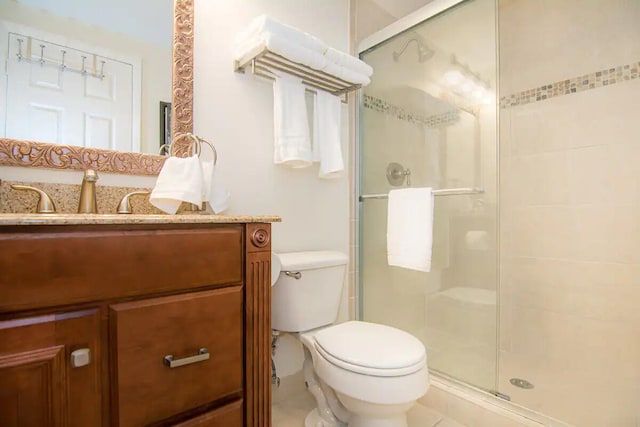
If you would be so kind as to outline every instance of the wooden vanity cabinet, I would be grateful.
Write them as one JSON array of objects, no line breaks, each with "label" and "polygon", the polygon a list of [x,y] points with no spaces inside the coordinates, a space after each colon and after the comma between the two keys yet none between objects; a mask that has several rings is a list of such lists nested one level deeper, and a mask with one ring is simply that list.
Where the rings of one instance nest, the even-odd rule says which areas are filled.
[{"label": "wooden vanity cabinet", "polygon": [[118,426],[122,427],[156,425],[228,427],[239,426],[270,427],[270,223],[235,223],[231,224],[31,225],[0,226],[0,426]]},{"label": "wooden vanity cabinet", "polygon": [[[55,314],[46,314],[0,321],[0,426],[86,426],[101,425],[102,405],[100,386],[100,364],[101,360],[100,333],[100,312],[96,308]],[[88,350],[89,363],[83,366],[76,366],[70,361],[75,350]],[[84,361],[78,360],[76,364],[81,365]]]}]

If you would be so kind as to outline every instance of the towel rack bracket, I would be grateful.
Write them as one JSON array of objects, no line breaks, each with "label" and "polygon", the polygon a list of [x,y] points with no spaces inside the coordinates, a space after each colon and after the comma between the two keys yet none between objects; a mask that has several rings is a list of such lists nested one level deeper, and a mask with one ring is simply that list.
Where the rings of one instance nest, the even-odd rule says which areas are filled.
[{"label": "towel rack bracket", "polygon": [[271,51],[265,46],[257,46],[242,57],[234,61],[234,71],[244,74],[249,69],[252,74],[272,80],[276,77],[277,73],[282,72],[301,78],[304,84],[310,91],[321,90],[326,91],[334,95],[343,97],[343,102],[346,102],[346,95],[361,88],[361,84],[347,81],[327,73],[293,61]]}]

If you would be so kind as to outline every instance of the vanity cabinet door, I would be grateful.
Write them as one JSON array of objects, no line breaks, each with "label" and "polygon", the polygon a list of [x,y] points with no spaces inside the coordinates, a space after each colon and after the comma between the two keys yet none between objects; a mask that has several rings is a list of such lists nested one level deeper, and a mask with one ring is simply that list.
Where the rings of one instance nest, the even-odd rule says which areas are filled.
[{"label": "vanity cabinet door", "polygon": [[144,426],[171,418],[180,418],[180,414],[214,405],[219,399],[241,398],[243,390],[243,294],[241,286],[232,286],[219,289],[153,298],[111,305],[110,316],[112,399],[114,417],[120,427]]},{"label": "vanity cabinet door", "polygon": [[0,426],[6,427],[79,426],[101,426],[100,362],[100,319],[98,310],[80,311],[0,321]]}]

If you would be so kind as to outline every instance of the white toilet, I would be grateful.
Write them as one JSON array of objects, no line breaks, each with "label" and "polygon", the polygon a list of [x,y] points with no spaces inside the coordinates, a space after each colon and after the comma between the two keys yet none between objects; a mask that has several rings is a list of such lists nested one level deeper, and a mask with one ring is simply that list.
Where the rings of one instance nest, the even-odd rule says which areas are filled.
[{"label": "white toilet", "polygon": [[292,253],[272,254],[272,329],[292,333],[302,342],[305,353],[304,372],[306,382],[318,405],[306,418],[305,427],[331,427],[335,426],[364,427],[407,427],[406,413],[417,400],[426,393],[429,383],[425,346],[410,334],[388,326],[355,320],[333,326],[338,313],[345,275],[347,256],[338,252],[317,251]]}]

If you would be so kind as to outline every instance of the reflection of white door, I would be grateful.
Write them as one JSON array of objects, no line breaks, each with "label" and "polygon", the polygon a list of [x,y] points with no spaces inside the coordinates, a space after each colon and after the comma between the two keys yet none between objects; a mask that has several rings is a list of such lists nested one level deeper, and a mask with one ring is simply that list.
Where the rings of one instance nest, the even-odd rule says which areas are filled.
[{"label": "reflection of white door", "polygon": [[[140,113],[139,104],[136,112],[134,65],[120,60],[94,54],[99,48],[89,53],[74,48],[68,39],[64,40],[65,46],[49,41],[44,41],[15,33],[9,33],[7,67],[5,135],[10,138],[128,151],[139,151],[140,142],[139,127]],[[18,51],[32,61],[18,60]],[[99,74],[104,70],[104,78],[93,77],[92,73]],[[65,71],[60,65],[64,51]],[[83,66],[87,73],[83,74],[71,70],[82,70]],[[38,62],[42,55],[46,63]],[[17,39],[23,40],[21,47]],[[105,61],[103,69],[100,61]]]}]

